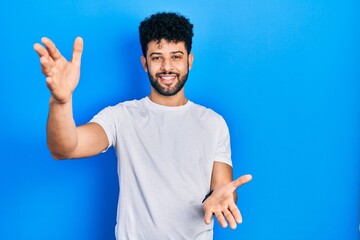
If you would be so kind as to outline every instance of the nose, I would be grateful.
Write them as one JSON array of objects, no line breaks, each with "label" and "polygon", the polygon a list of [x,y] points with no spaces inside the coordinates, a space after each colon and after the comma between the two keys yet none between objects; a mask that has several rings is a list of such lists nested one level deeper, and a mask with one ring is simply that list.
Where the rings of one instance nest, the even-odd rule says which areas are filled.
[{"label": "nose", "polygon": [[163,71],[168,71],[173,70],[173,68],[171,60],[167,58],[164,58],[162,62],[161,69]]}]

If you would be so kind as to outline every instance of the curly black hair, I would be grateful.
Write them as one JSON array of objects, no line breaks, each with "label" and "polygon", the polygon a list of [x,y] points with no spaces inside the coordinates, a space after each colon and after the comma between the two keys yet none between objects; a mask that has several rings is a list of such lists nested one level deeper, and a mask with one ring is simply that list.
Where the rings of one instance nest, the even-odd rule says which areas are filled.
[{"label": "curly black hair", "polygon": [[190,53],[192,46],[193,26],[188,19],[181,15],[176,13],[170,12],[161,12],[152,15],[140,23],[139,30],[140,40],[142,51],[144,56],[146,56],[147,48],[148,43],[154,40],[159,42],[163,39],[172,42],[184,42],[185,44],[186,50]]}]

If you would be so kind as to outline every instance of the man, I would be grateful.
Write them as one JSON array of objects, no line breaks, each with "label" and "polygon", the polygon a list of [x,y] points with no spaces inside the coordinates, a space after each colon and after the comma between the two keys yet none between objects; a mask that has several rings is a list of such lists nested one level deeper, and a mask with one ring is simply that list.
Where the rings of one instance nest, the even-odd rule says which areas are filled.
[{"label": "man", "polygon": [[46,38],[41,39],[46,48],[39,44],[34,44],[34,49],[39,55],[43,73],[46,77],[46,83],[51,93],[49,114],[47,126],[47,139],[49,149],[55,159],[68,159],[92,156],[101,153],[113,145],[118,158],[120,190],[116,234],[117,240],[164,239],[213,239],[213,226],[212,215],[214,214],[222,227],[229,225],[233,230],[242,220],[241,215],[235,203],[237,187],[251,180],[251,175],[245,175],[233,181],[230,153],[230,143],[228,129],[222,117],[211,110],[189,101],[184,94],[184,87],[195,56],[191,53],[193,26],[184,16],[173,13],[157,13],[142,21],[139,28],[142,51],[141,62],[151,81],[151,91],[149,96],[142,99],[124,102],[114,106],[105,108],[88,123],[77,127],[72,116],[72,94],[79,81],[81,56],[83,49],[83,39],[75,38],[72,60],[68,63],[50,39]]}]

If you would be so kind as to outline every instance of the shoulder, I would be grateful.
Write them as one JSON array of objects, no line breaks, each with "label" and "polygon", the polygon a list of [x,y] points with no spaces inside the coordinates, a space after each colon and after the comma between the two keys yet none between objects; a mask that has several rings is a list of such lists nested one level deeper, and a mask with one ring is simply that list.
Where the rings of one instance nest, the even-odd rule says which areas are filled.
[{"label": "shoulder", "polygon": [[135,100],[130,100],[118,103],[118,104],[111,106],[107,107],[109,108],[113,111],[115,112],[120,111],[132,109],[139,109],[143,108],[144,104],[144,99],[133,99]]},{"label": "shoulder", "polygon": [[138,115],[139,112],[142,112],[143,106],[143,99],[139,99],[141,100],[134,100],[126,101],[118,103],[115,105],[111,105],[104,108],[94,117],[96,118],[113,119],[119,121],[117,120],[123,119],[124,114],[125,115]]},{"label": "shoulder", "polygon": [[212,109],[201,105],[196,103],[192,102],[192,108],[193,114],[195,114],[201,119],[207,121],[209,121],[220,124],[226,124],[225,120],[222,115],[221,115]]},{"label": "shoulder", "polygon": [[192,111],[205,116],[208,117],[219,119],[223,119],[223,118],[220,114],[216,112],[212,109],[208,107],[206,107],[202,105],[192,102]]}]

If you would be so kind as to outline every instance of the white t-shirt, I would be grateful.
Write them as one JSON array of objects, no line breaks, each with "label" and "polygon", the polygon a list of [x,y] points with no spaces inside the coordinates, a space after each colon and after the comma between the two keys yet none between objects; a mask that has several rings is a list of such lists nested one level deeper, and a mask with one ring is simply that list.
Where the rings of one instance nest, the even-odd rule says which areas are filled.
[{"label": "white t-shirt", "polygon": [[109,141],[109,147],[114,146],[118,159],[118,168],[120,191],[118,206],[116,234],[117,240],[209,240],[213,239],[213,223],[206,225],[203,220],[204,216],[202,205],[203,198],[210,190],[211,175],[214,160],[231,165],[230,141],[228,128],[223,118],[212,110],[188,101],[185,105],[177,107],[169,107],[156,104],[147,97],[142,99],[124,102],[112,107],[105,108],[90,121],[101,125],[106,133]]}]

